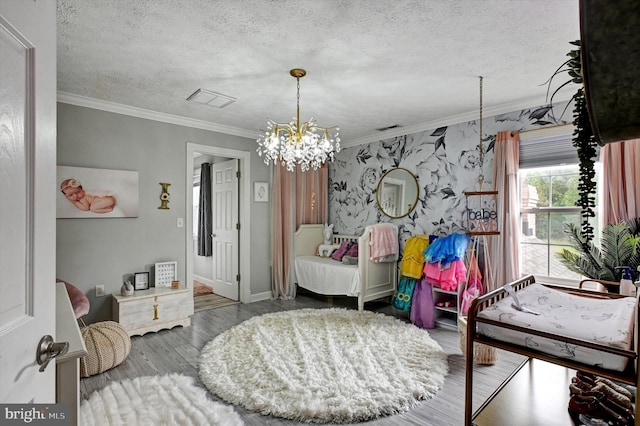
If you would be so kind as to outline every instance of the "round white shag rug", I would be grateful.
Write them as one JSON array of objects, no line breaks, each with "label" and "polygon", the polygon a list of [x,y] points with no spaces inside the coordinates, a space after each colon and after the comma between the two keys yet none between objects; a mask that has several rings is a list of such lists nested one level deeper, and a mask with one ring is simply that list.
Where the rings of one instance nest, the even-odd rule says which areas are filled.
[{"label": "round white shag rug", "polygon": [[82,401],[77,422],[82,426],[93,426],[120,425],[124,426],[159,425],[201,426],[205,425],[228,426],[240,426],[244,424],[240,417],[232,407],[213,401],[208,397],[205,389],[196,385],[196,379],[178,374],[171,374],[163,376],[147,376],[112,383],[103,388],[92,393],[88,400]]},{"label": "round white shag rug", "polygon": [[266,314],[246,321],[219,335],[204,347],[199,359],[199,377],[209,390],[228,402],[262,414],[307,422],[328,423],[359,422],[406,411],[422,400],[431,398],[442,386],[448,370],[447,358],[440,345],[429,336],[428,332],[393,317],[371,312],[333,309],[305,309]]}]

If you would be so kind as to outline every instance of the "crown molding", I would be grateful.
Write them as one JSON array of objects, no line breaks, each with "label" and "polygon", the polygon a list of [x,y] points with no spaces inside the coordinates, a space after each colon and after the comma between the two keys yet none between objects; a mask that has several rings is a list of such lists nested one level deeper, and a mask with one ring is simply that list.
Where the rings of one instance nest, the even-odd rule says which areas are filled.
[{"label": "crown molding", "polygon": [[57,94],[57,101],[63,103],[116,113],[135,117],[205,130],[253,139],[255,139],[257,132],[190,118],[145,109],[106,101],[59,91]]},{"label": "crown molding", "polygon": [[[452,125],[472,121],[479,119],[479,109],[468,112],[454,115],[444,118],[409,126],[391,129],[367,136],[359,138],[346,142],[341,141],[341,147],[351,147],[368,143],[380,141],[400,136],[408,135]],[[525,109],[544,105],[544,103],[540,103],[540,97],[532,97],[527,99],[495,106],[487,108],[483,108],[483,119],[494,116]],[[553,103],[559,103],[569,101],[569,98],[563,99]]]},{"label": "crown molding", "polygon": [[[58,102],[116,113],[151,120],[238,136],[252,139],[256,139],[256,132],[210,122],[140,108],[73,94],[65,92],[58,92],[57,97]],[[348,141],[341,141],[341,146],[345,148],[388,139],[400,136],[408,135],[451,125],[477,120],[479,116],[479,109],[468,112],[454,115],[444,118],[408,126],[391,129]],[[537,96],[528,99],[487,108],[483,108],[483,117],[488,117],[544,105]],[[569,101],[568,97],[557,102]]]}]

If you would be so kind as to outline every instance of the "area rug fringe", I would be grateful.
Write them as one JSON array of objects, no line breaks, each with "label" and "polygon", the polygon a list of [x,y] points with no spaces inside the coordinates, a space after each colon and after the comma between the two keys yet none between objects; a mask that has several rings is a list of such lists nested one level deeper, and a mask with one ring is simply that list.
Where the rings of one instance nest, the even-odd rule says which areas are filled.
[{"label": "area rug fringe", "polygon": [[327,309],[305,309],[267,314],[253,318],[219,335],[204,347],[199,359],[199,377],[209,390],[224,400],[255,412],[304,422],[331,423],[360,422],[408,411],[420,401],[433,397],[442,386],[448,370],[447,358],[442,348],[429,335],[427,331],[393,317],[371,312],[331,308]]},{"label": "area rug fringe", "polygon": [[207,395],[206,390],[198,386],[194,378],[178,374],[170,374],[163,376],[147,376],[112,383],[94,393],[81,404],[78,425],[83,426],[130,425],[161,425],[200,426],[204,425],[227,426],[240,426],[244,424],[240,417],[233,408],[222,403],[213,401]]}]

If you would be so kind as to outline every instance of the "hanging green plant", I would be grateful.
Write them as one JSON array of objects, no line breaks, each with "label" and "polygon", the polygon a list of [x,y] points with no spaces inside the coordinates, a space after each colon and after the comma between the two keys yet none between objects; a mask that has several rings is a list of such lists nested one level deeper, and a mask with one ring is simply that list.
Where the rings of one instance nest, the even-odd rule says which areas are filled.
[{"label": "hanging green plant", "polygon": [[594,238],[593,233],[594,229],[589,218],[595,217],[596,182],[595,179],[595,158],[597,154],[596,147],[597,143],[593,134],[586,105],[586,99],[584,95],[584,90],[581,86],[574,97],[575,101],[574,114],[574,129],[572,145],[577,148],[579,162],[579,182],[578,187],[579,197],[577,204],[582,208],[581,215],[582,216],[581,227],[582,233],[589,242]]},{"label": "hanging green plant", "polygon": [[579,40],[569,43],[577,48],[568,52],[569,59],[562,64],[554,73],[548,81],[547,96],[550,89],[553,78],[562,73],[567,73],[570,78],[558,87],[551,96],[550,104],[552,104],[554,95],[565,86],[572,83],[580,85],[578,89],[571,99],[574,103],[573,118],[574,130],[572,144],[577,150],[579,161],[579,183],[578,187],[579,197],[576,205],[581,207],[581,233],[584,239],[584,244],[588,244],[594,237],[593,233],[594,229],[589,219],[595,216],[596,185],[594,164],[597,153],[596,149],[597,145],[589,119],[583,84],[580,44]]}]

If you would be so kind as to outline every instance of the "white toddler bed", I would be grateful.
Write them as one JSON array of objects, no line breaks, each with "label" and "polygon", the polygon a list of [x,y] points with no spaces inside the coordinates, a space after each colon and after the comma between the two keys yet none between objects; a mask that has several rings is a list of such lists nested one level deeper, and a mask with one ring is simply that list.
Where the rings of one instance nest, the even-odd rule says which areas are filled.
[{"label": "white toddler bed", "polygon": [[317,255],[317,250],[324,240],[323,233],[324,225],[320,224],[301,225],[294,235],[295,271],[296,281],[299,287],[303,288],[322,295],[344,295],[358,298],[358,309],[363,311],[365,302],[395,295],[397,281],[397,262],[375,262],[370,259],[370,227],[365,228],[364,233],[360,236],[333,235],[333,244],[338,245],[345,241],[354,241],[358,243],[358,265],[346,265],[330,258],[321,257]]}]

